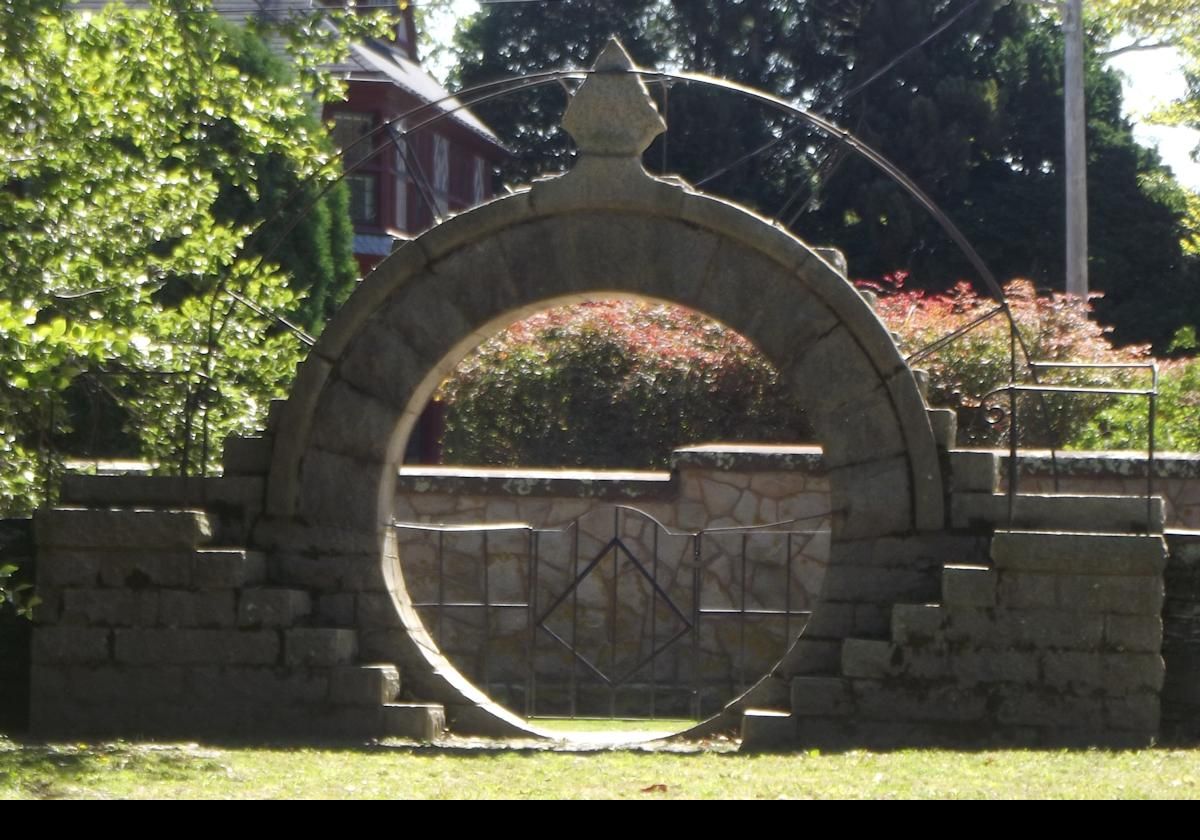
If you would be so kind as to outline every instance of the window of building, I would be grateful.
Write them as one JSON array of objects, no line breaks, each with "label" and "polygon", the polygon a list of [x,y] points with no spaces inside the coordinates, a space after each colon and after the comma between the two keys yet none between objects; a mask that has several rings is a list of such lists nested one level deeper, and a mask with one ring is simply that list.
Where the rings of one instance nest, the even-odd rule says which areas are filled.
[{"label": "window of building", "polygon": [[444,214],[449,210],[449,182],[450,178],[449,155],[449,142],[447,138],[439,134],[434,134],[434,181],[433,188],[435,201],[439,213]]},{"label": "window of building", "polygon": [[407,156],[408,152],[407,141],[401,137],[395,137],[395,196],[394,223],[396,227],[402,230],[408,230],[408,165]]},{"label": "window of building", "polygon": [[376,126],[376,118],[371,114],[356,112],[340,111],[334,113],[333,139],[335,144],[342,152],[343,168],[348,174],[345,179],[350,191],[350,212],[353,223],[357,225],[377,225],[379,221],[379,185],[378,158],[374,155],[375,143],[367,138]]},{"label": "window of building", "polygon": [[473,173],[472,196],[473,204],[478,204],[483,202],[486,197],[486,170],[487,164],[485,160],[477,156],[473,156]]}]

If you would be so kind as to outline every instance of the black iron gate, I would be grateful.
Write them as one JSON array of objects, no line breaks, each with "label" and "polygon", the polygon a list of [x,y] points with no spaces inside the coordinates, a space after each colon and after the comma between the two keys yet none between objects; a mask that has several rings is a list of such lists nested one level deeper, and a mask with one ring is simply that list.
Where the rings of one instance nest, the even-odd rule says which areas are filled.
[{"label": "black iron gate", "polygon": [[800,529],[796,520],[753,527],[715,528],[692,532],[671,530],[648,514],[632,507],[614,506],[592,510],[561,528],[539,529],[520,523],[453,525],[395,523],[410,594],[440,649],[468,678],[497,701],[529,717],[700,718],[714,712],[765,673],[780,658],[808,619],[811,594],[827,556],[828,527]]}]

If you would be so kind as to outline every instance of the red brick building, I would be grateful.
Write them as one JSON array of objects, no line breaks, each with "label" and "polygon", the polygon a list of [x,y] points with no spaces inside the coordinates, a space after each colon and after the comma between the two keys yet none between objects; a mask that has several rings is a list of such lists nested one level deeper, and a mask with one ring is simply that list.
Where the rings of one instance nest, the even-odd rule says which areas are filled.
[{"label": "red brick building", "polygon": [[[392,40],[375,39],[353,46],[349,56],[329,71],[348,82],[348,98],[325,109],[325,121],[333,123],[334,142],[341,150],[398,116],[412,113],[412,117],[375,136],[374,141],[350,149],[345,160],[351,194],[351,214],[356,231],[355,253],[365,273],[400,242],[431,226],[438,217],[470,207],[495,194],[496,188],[495,169],[506,153],[493,133],[420,66],[411,6],[405,9]],[[440,113],[445,116],[419,130],[411,130]],[[411,129],[406,136],[399,129]]]}]

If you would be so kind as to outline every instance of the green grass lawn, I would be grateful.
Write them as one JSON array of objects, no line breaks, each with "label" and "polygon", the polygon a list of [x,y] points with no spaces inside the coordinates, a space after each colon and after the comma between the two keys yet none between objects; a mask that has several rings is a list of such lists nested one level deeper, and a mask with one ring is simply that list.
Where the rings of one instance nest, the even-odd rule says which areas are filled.
[{"label": "green grass lawn", "polygon": [[633,798],[1023,798],[1196,798],[1200,793],[1200,750],[1082,751],[1000,751],[982,752],[904,751],[882,754],[857,751],[838,754],[742,755],[730,753],[497,751],[488,749],[386,748],[236,748],[118,743],[101,745],[20,744],[0,738],[0,798]]}]

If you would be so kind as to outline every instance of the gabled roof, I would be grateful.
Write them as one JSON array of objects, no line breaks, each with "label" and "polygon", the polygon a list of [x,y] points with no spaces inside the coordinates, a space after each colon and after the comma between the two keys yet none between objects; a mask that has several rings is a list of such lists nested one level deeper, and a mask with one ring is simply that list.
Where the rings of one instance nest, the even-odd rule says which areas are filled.
[{"label": "gabled roof", "polygon": [[501,146],[500,141],[493,132],[444,87],[400,49],[381,41],[373,40],[353,45],[346,59],[328,68],[329,72],[350,80],[389,81],[423,102],[434,103],[452,119],[492,145]]}]

